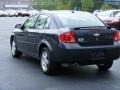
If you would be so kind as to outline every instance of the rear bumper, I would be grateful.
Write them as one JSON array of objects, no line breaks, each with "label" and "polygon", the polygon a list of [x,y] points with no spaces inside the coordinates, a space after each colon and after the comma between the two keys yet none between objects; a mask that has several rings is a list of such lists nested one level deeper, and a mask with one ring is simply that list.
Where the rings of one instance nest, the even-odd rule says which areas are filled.
[{"label": "rear bumper", "polygon": [[[55,61],[61,63],[79,63],[88,65],[89,64],[94,64],[108,62],[110,60],[114,60],[119,58],[120,54],[120,46],[116,47],[107,47],[91,48],[75,49],[60,49],[56,51],[55,56]],[[98,55],[97,57],[95,56]],[[100,54],[101,53],[103,54]]]}]

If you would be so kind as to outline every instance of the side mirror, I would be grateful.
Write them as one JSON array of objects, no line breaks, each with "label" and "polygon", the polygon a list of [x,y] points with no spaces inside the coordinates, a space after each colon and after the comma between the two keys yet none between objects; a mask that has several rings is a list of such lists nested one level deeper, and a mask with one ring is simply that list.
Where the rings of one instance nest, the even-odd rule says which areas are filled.
[{"label": "side mirror", "polygon": [[15,28],[20,29],[22,28],[22,24],[17,24],[15,27]]}]

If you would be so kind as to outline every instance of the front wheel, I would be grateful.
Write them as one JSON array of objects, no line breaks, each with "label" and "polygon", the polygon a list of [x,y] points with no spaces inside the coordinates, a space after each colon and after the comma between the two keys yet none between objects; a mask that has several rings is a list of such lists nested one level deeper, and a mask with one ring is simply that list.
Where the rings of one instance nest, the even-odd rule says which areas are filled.
[{"label": "front wheel", "polygon": [[11,47],[11,52],[13,57],[17,57],[17,58],[21,56],[22,54],[22,52],[18,51],[16,47],[16,44],[14,40],[12,40]]},{"label": "front wheel", "polygon": [[110,61],[106,63],[101,64],[97,64],[97,66],[99,69],[100,70],[107,70],[111,68],[113,64],[113,60],[111,61]]},{"label": "front wheel", "polygon": [[55,74],[56,68],[56,63],[53,62],[53,59],[51,53],[48,48],[43,48],[41,54],[41,61],[40,59],[41,63],[40,64],[43,72],[46,74],[51,75],[51,74]]}]

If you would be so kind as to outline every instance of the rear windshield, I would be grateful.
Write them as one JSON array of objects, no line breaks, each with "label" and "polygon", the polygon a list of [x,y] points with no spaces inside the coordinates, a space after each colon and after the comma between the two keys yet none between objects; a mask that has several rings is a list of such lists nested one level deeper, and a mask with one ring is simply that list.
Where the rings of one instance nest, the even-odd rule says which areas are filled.
[{"label": "rear windshield", "polygon": [[100,26],[105,27],[105,24],[95,16],[90,13],[76,13],[78,14],[74,13],[70,13],[72,14],[67,14],[66,15],[64,14],[65,15],[61,14],[56,15],[60,18],[59,19],[64,27],[74,27],[72,28],[77,27],[100,27],[98,26],[102,27]]}]

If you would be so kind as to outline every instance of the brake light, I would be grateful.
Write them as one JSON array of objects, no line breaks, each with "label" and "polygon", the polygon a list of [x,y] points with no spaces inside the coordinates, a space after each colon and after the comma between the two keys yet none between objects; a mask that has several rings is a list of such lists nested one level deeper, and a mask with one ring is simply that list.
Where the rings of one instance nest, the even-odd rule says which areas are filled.
[{"label": "brake light", "polygon": [[120,22],[120,20],[119,19],[115,19],[111,22]]},{"label": "brake light", "polygon": [[72,44],[76,43],[76,41],[75,36],[73,32],[68,32],[66,33],[65,33],[61,35],[60,36],[60,41],[65,42],[63,43],[68,43]]},{"label": "brake light", "polygon": [[115,32],[114,35],[114,42],[119,42],[120,40],[120,32]]}]

